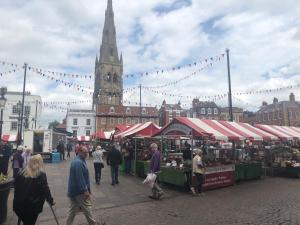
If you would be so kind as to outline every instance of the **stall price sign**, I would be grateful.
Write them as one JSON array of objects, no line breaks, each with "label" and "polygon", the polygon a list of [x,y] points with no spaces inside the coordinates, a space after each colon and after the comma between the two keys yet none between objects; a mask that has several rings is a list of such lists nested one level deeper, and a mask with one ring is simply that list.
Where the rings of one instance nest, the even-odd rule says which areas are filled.
[{"label": "stall price sign", "polygon": [[235,165],[223,165],[225,166],[211,167],[206,168],[204,184],[203,185],[203,189],[205,190],[217,188],[221,187],[230,186],[234,184],[235,180]]}]

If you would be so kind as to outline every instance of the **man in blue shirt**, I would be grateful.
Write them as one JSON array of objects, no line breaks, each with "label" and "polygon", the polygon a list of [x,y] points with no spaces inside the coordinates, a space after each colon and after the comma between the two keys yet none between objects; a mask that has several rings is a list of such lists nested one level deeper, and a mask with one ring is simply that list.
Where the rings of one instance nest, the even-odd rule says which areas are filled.
[{"label": "man in blue shirt", "polygon": [[[160,171],[160,163],[161,157],[160,152],[156,143],[152,143],[150,146],[152,153],[152,155],[150,167],[151,173],[155,173],[158,177],[158,175]],[[150,196],[149,197],[153,199],[159,200],[164,193],[162,189],[161,189],[157,183],[157,178],[153,186],[152,191],[152,195]]]},{"label": "man in blue shirt", "polygon": [[91,200],[91,192],[90,187],[89,172],[86,163],[85,159],[87,158],[88,154],[88,149],[84,146],[80,146],[78,150],[78,154],[74,160],[72,161],[70,169],[70,173],[68,185],[68,196],[70,200],[70,208],[68,217],[66,225],[70,225],[72,224],[76,214],[80,209],[84,214],[89,224],[97,224],[91,212],[92,205]]}]

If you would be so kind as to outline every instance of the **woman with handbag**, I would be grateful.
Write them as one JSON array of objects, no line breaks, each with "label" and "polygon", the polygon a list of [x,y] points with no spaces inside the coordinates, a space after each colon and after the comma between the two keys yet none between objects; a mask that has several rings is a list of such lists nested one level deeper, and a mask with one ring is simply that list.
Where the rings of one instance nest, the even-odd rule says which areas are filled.
[{"label": "woman with handbag", "polygon": [[101,175],[101,171],[103,167],[104,169],[103,156],[103,152],[101,146],[97,146],[95,151],[92,153],[94,166],[95,172],[95,180],[96,184],[100,185]]},{"label": "woman with handbag", "polygon": [[55,204],[53,199],[47,182],[47,178],[46,173],[42,171],[43,167],[43,160],[40,154],[31,157],[27,165],[23,171],[15,178],[14,185],[15,192],[14,190],[13,210],[17,214],[18,218],[22,221],[24,225],[33,225],[35,224],[39,214],[42,212],[45,200],[51,205]]}]

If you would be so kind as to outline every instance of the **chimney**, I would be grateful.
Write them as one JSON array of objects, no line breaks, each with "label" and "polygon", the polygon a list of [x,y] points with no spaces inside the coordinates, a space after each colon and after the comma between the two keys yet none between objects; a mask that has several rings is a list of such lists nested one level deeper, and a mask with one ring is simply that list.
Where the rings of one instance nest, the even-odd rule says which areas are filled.
[{"label": "chimney", "polygon": [[295,101],[295,96],[292,92],[289,96],[289,101]]},{"label": "chimney", "polygon": [[193,108],[197,107],[199,103],[199,99],[193,99],[192,104],[193,104]]},{"label": "chimney", "polygon": [[263,101],[262,104],[262,106],[267,106],[269,104],[265,101]]},{"label": "chimney", "polygon": [[273,99],[273,104],[274,104],[278,103],[278,99],[276,98]]}]

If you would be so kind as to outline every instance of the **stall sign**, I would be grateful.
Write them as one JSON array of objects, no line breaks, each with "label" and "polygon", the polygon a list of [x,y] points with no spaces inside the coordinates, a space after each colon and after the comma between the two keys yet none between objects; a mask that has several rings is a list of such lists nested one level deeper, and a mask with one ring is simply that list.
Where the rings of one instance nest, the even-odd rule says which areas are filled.
[{"label": "stall sign", "polygon": [[203,185],[203,189],[206,190],[211,189],[228,186],[233,185],[235,181],[235,166],[233,165],[223,165],[225,166],[211,167],[206,168],[205,176],[205,180]]},{"label": "stall sign", "polygon": [[174,124],[176,123],[172,124],[164,130],[163,134],[165,135],[173,131],[181,132],[187,135],[189,135],[191,133],[191,129],[185,125],[179,124]]}]

